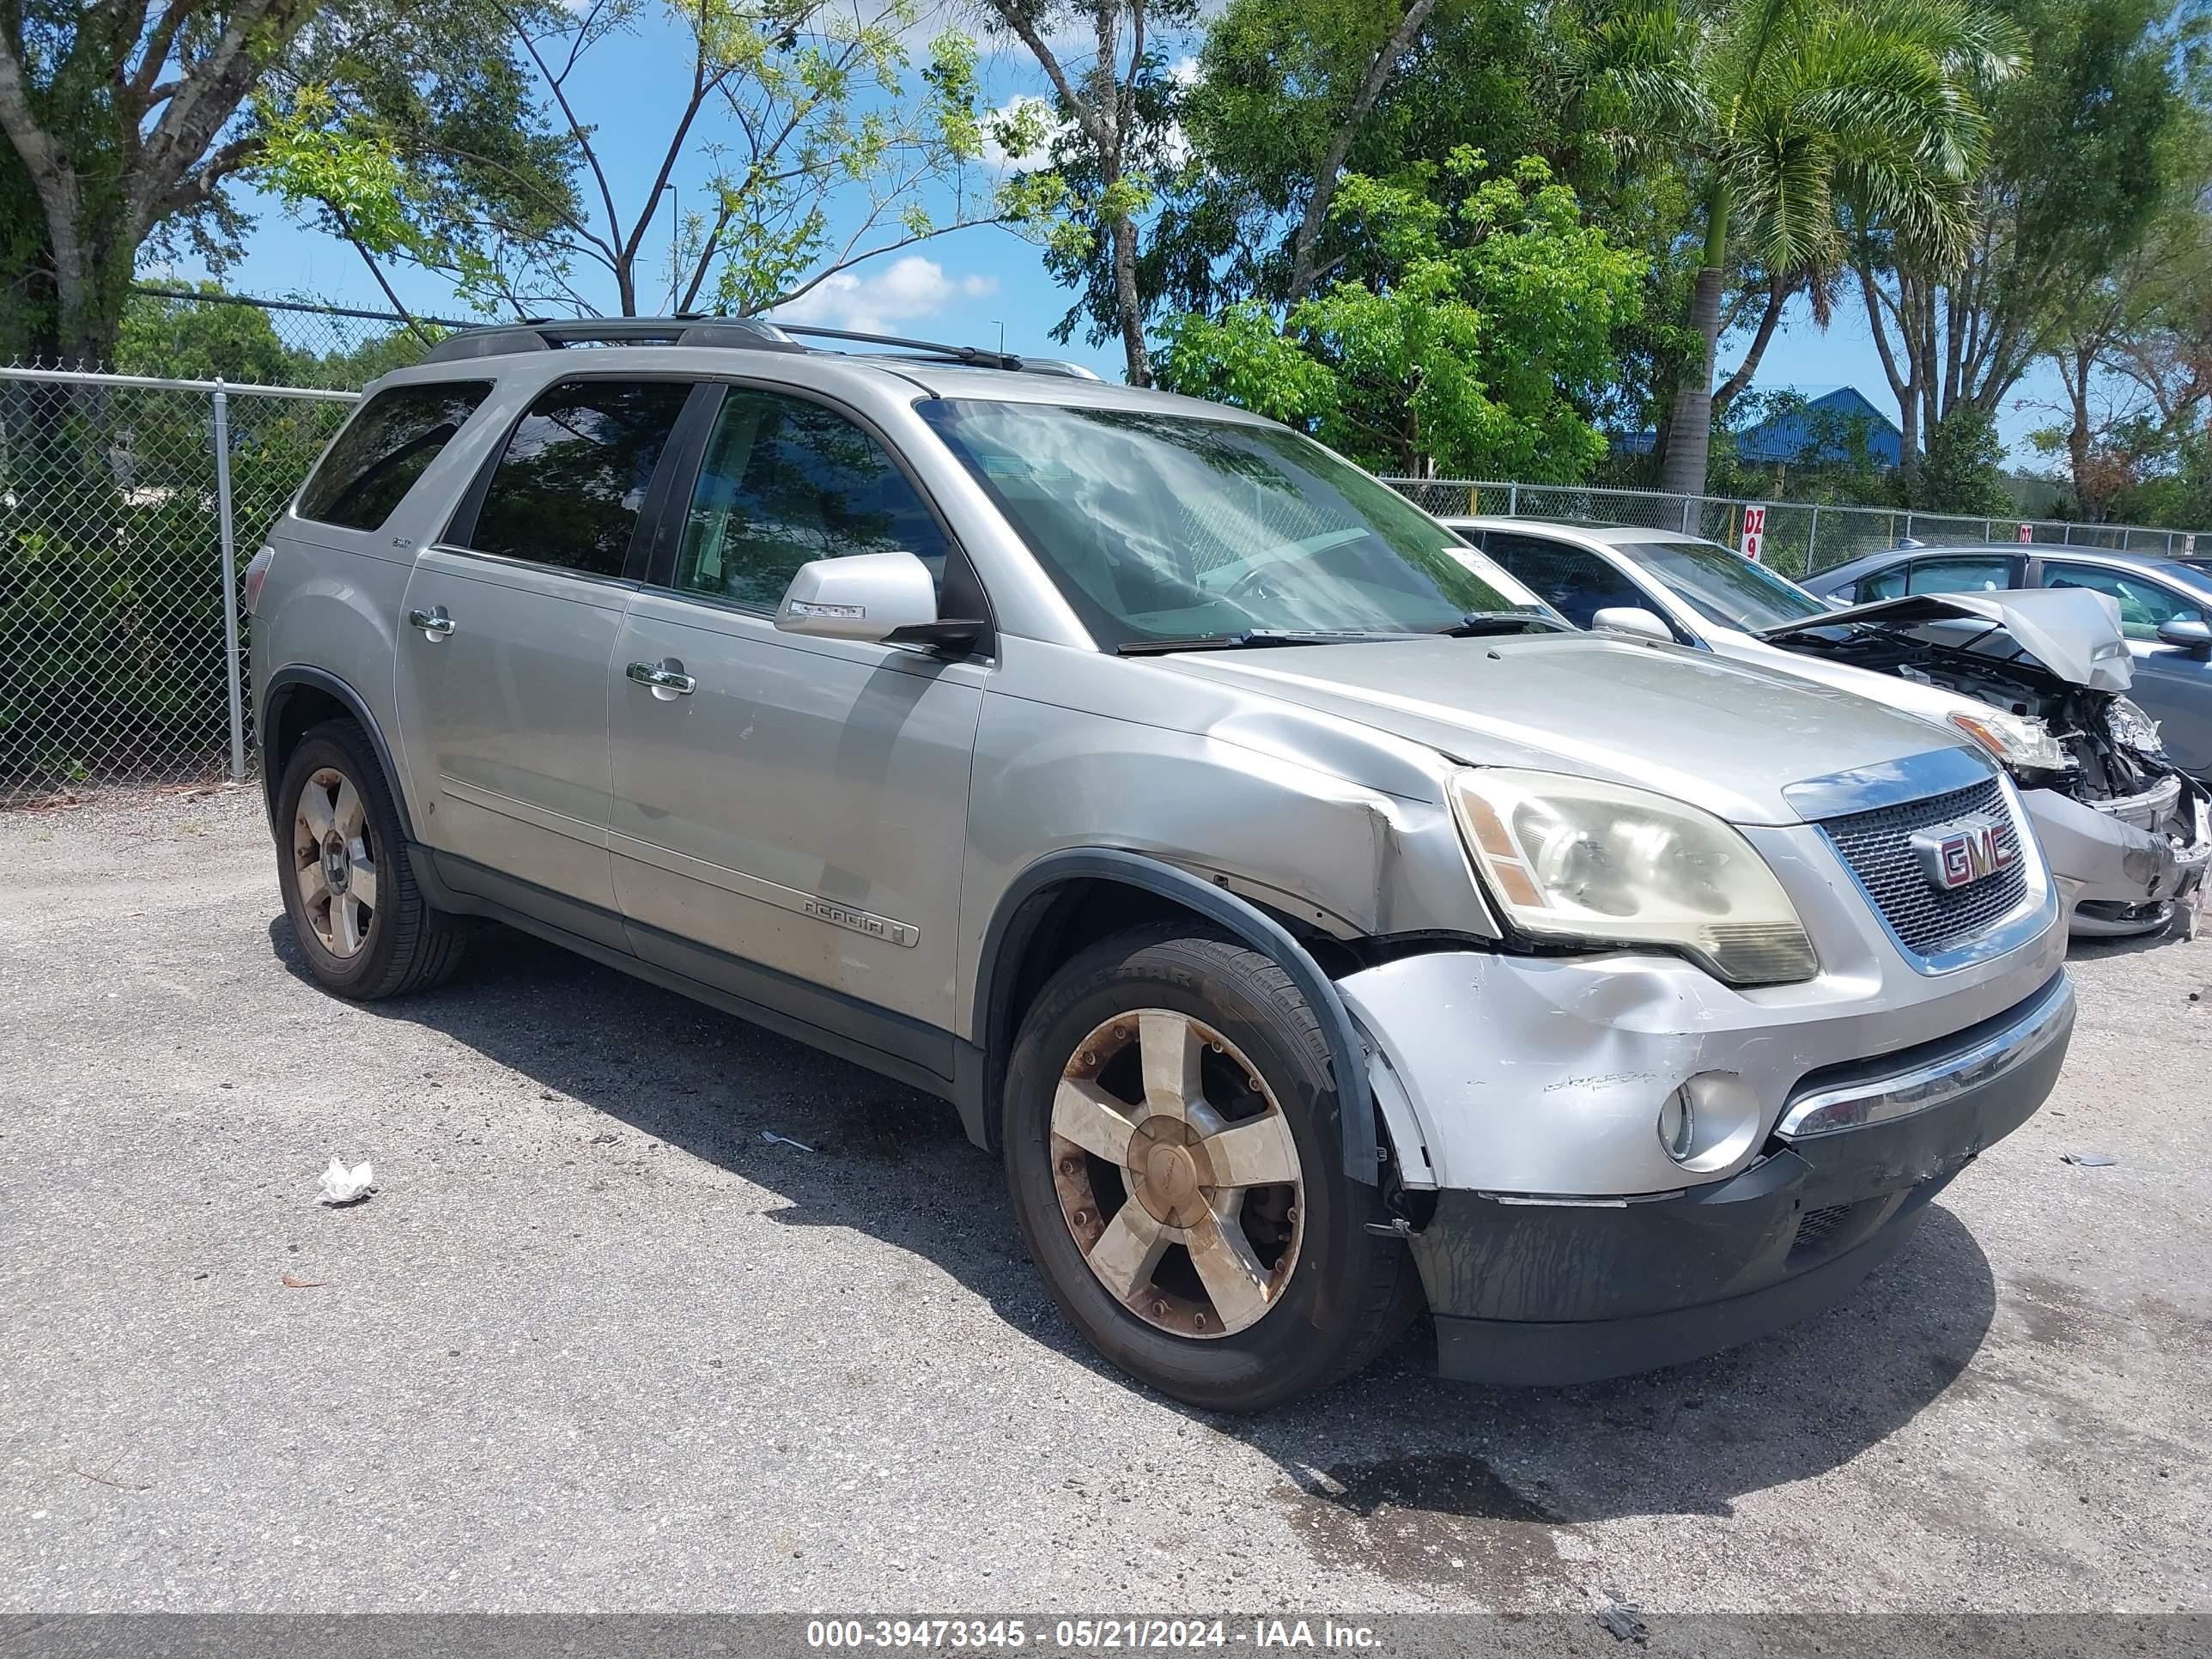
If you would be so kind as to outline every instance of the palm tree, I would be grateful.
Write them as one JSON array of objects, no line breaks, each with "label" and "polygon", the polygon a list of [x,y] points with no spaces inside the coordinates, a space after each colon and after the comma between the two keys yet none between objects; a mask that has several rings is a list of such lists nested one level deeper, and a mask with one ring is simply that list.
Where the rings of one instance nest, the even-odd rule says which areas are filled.
[{"label": "palm tree", "polygon": [[[1732,256],[1795,279],[1834,268],[1843,247],[1839,209],[1887,227],[1899,240],[1936,264],[1955,259],[1971,228],[1970,185],[1985,151],[1982,92],[2025,66],[2025,40],[2011,21],[1967,0],[1583,0],[1575,32],[1583,76],[1619,97],[1625,145],[1666,146],[1683,161],[1698,202],[1704,250],[1687,321],[1703,339],[1702,358],[1678,390],[1669,420],[1660,487],[1694,495],[1705,489],[1723,287]],[[1770,303],[1785,304],[1793,280],[1772,283]]]}]

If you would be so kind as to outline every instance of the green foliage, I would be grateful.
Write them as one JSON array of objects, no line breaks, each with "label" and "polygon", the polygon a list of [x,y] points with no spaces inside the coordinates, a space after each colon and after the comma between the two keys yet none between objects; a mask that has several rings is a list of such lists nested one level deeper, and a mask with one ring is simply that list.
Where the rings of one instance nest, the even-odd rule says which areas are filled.
[{"label": "green foliage", "polygon": [[[501,70],[474,85],[427,97],[422,72],[356,81],[343,88],[304,82],[265,105],[262,179],[295,210],[380,260],[416,264],[447,277],[465,301],[483,309],[600,311],[611,280],[618,312],[653,310],[653,294],[675,292],[678,307],[745,314],[768,308],[850,264],[1009,210],[974,174],[985,155],[988,127],[973,41],[954,32],[932,40],[916,76],[907,39],[919,19],[914,0],[853,10],[817,0],[722,0],[649,5],[639,0],[499,7]],[[691,90],[653,117],[663,135],[647,145],[653,182],[626,201],[574,82],[605,43],[652,25],[688,41]],[[660,187],[704,170],[704,186],[685,183],[672,246]]]},{"label": "green foliage", "polygon": [[1929,435],[1920,466],[1909,480],[1905,505],[1919,510],[1966,514],[1994,515],[2012,510],[2012,499],[2004,482],[2004,446],[1993,416],[1971,405],[1960,404],[1946,416]]},{"label": "green foliage", "polygon": [[1462,151],[1449,173],[1456,199],[1437,201],[1440,181],[1425,168],[1401,181],[1347,177],[1334,209],[1346,250],[1346,275],[1280,321],[1260,301],[1239,301],[1213,318],[1186,312],[1164,322],[1159,379],[1168,388],[1247,406],[1309,431],[1363,464],[1383,471],[1557,481],[1582,479],[1604,454],[1604,440],[1585,413],[1592,391],[1611,376],[1613,328],[1636,310],[1642,261],[1582,222],[1575,196],[1540,159],[1525,158],[1505,177],[1490,177],[1477,155]]}]

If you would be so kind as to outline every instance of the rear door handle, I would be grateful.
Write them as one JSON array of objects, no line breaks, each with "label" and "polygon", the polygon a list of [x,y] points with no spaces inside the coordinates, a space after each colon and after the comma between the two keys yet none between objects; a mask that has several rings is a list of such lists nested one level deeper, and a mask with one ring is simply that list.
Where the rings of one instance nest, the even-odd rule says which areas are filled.
[{"label": "rear door handle", "polygon": [[630,680],[651,689],[657,699],[666,701],[675,696],[690,695],[696,690],[696,679],[682,671],[680,664],[671,659],[658,664],[630,662],[625,671]]},{"label": "rear door handle", "polygon": [[433,641],[448,636],[454,631],[455,624],[441,605],[434,605],[430,610],[413,609],[408,614],[409,625],[422,629]]}]

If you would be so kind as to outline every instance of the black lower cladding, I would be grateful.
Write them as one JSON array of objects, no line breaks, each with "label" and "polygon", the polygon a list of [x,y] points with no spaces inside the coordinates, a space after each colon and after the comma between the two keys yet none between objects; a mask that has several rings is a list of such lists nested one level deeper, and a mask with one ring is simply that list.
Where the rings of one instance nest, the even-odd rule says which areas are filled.
[{"label": "black lower cladding", "polygon": [[[1939,1104],[1898,1119],[1779,1145],[1738,1176],[1679,1194],[1616,1205],[1516,1204],[1470,1190],[1446,1190],[1413,1247],[1436,1322],[1441,1374],[1462,1380],[1528,1387],[1593,1381],[1685,1362],[1766,1334],[1839,1301],[1905,1240],[1929,1201],[1972,1158],[2032,1115],[2052,1088],[2068,1045],[2059,1041],[2020,1066]],[[2062,992],[2056,982],[2002,1018],[2009,1021]]]}]

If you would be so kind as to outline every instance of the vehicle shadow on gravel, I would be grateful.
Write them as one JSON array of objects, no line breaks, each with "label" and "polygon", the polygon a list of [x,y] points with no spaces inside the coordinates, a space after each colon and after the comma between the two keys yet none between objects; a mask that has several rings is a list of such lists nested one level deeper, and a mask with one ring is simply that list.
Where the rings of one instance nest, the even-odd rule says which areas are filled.
[{"label": "vehicle shadow on gravel", "polygon": [[[1990,1266],[1966,1228],[1939,1202],[1893,1261],[1841,1308],[1763,1342],[1665,1372],[1573,1389],[1504,1391],[1437,1381],[1425,1321],[1365,1371],[1320,1395],[1255,1420],[1175,1407],[1201,1425],[1261,1450],[1285,1475],[1265,1499],[1280,1506],[1317,1557],[1418,1583],[1462,1582],[1474,1561],[1536,1571],[1554,1562],[1559,1528],[1621,1515],[1727,1514],[1742,1495],[1820,1475],[1869,1451],[1946,1391],[1976,1354],[1995,1314]],[[434,994],[362,1006],[369,1014],[431,1028],[536,1082],[782,1196],[781,1224],[851,1228],[935,1263],[988,1303],[1017,1335],[1121,1382],[1060,1316],[1024,1255],[995,1161],[969,1146],[946,1103],[507,929],[489,928],[455,983]],[[269,930],[275,953],[296,977],[307,977],[281,915]],[[764,1139],[764,1133],[803,1142],[810,1152]]]}]

